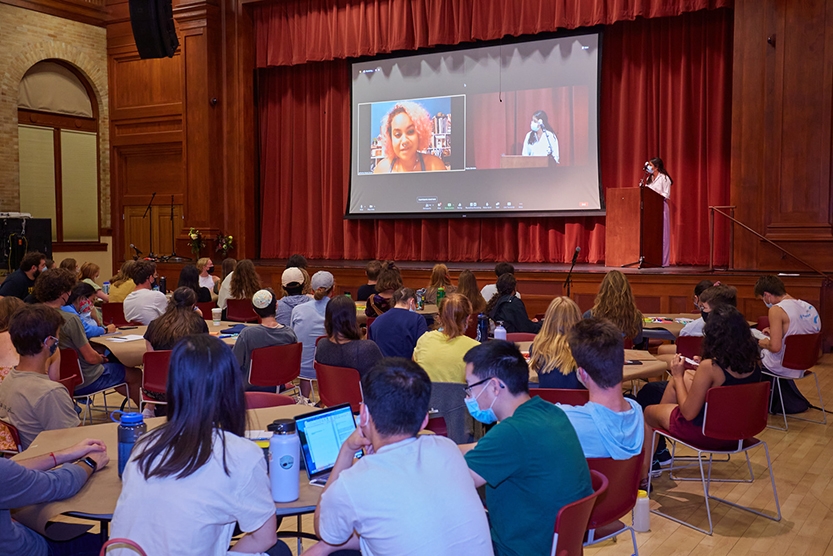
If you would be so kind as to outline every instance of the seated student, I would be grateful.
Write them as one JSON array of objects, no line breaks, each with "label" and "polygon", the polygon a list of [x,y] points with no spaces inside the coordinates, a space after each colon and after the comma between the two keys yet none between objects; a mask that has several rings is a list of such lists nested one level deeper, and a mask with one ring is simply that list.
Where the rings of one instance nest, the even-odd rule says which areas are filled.
[{"label": "seated student", "polygon": [[452,285],[450,277],[448,273],[448,267],[444,264],[437,264],[433,266],[430,279],[428,285],[425,290],[425,304],[437,304],[438,289],[442,286],[445,296],[456,291],[456,287]]},{"label": "seated student", "polygon": [[530,369],[536,372],[538,377],[537,386],[543,388],[576,389],[586,388],[579,380],[576,371],[576,364],[567,341],[567,334],[582,319],[580,310],[573,300],[563,296],[554,298],[549,305],[542,323],[542,327],[530,348]]},{"label": "seated student", "polygon": [[376,342],[384,357],[403,357],[411,360],[417,342],[421,336],[427,332],[427,323],[424,317],[414,312],[416,300],[414,290],[407,288],[399,288],[394,293],[392,299],[394,307],[377,318],[369,329],[369,338]]},{"label": "seated student", "polygon": [[512,343],[496,340],[484,343],[470,350],[465,356],[467,390],[466,405],[473,418],[485,424],[497,423],[476,445],[460,445],[477,487],[486,485],[486,501],[491,527],[492,539],[496,555],[541,555],[550,553],[556,516],[563,506],[593,493],[587,462],[575,431],[562,409],[538,397],[530,398],[528,390],[528,367],[518,348]]},{"label": "seated student", "polygon": [[228,283],[226,280],[234,270],[237,264],[237,260],[233,258],[229,257],[224,259],[221,266],[222,272],[222,277],[220,281],[215,283],[212,293],[217,296],[224,283],[227,289],[230,288],[230,279]]},{"label": "seated student", "polygon": [[80,271],[80,281],[88,284],[94,288],[95,292],[95,297],[102,300],[104,302],[108,302],[109,298],[108,294],[104,292],[102,288],[96,281],[98,280],[100,273],[100,267],[96,263],[86,262],[82,264]]},{"label": "seated student", "polygon": [[[125,368],[120,362],[110,361],[91,346],[84,332],[83,326],[78,315],[66,312],[60,312],[64,322],[59,335],[61,348],[71,348],[77,353],[84,384],[75,388],[75,395],[83,395],[126,382],[129,388],[130,398],[139,406],[139,390],[141,383],[141,371],[133,368]],[[41,303],[59,310],[68,298],[75,283],[75,278],[72,273],[64,269],[55,269],[44,272],[39,278],[35,286],[34,294]],[[116,388],[122,395],[126,395],[124,387]]]},{"label": "seated student", "polygon": [[87,338],[91,338],[114,332],[118,328],[114,325],[100,326],[96,321],[92,313],[94,310],[94,300],[96,292],[92,286],[85,282],[79,282],[74,286],[68,299],[67,304],[61,307],[62,311],[78,315],[82,323]]},{"label": "seated student", "polygon": [[303,403],[307,403],[311,390],[311,380],[315,380],[315,372],[313,364],[317,338],[326,334],[325,325],[325,312],[334,288],[334,279],[332,273],[325,271],[319,271],[313,275],[310,282],[314,292],[314,300],[297,306],[291,311],[290,326],[303,346],[301,370],[301,377],[300,386]]},{"label": "seated student", "polygon": [[[494,271],[497,278],[505,274],[514,274],[515,270],[513,265],[510,263],[502,262],[495,265]],[[487,302],[497,293],[497,285],[496,284],[486,284],[481,290],[481,294]],[[515,295],[520,299],[521,297],[520,293],[516,291]]]},{"label": "seated student", "polygon": [[143,325],[147,325],[165,312],[168,302],[165,294],[152,289],[156,282],[156,263],[149,261],[137,261],[133,273],[134,290],[125,299],[123,306],[125,319],[129,322],[137,322]]},{"label": "seated student", "polygon": [[0,383],[19,362],[19,356],[12,343],[10,335],[8,331],[12,316],[17,310],[25,305],[19,298],[13,297],[0,298]]},{"label": "seated student", "polygon": [[228,299],[245,300],[251,300],[255,293],[262,288],[260,278],[252,261],[248,259],[242,259],[237,265],[234,272],[230,275],[229,290],[228,296],[218,298],[218,306],[222,309],[226,309]]},{"label": "seated student", "polygon": [[21,359],[17,365],[0,384],[0,418],[9,422],[18,429],[23,450],[27,448],[41,431],[76,427],[80,422],[72,401],[63,385],[50,379],[47,373],[47,359],[58,349],[59,341],[57,336],[64,321],[57,310],[43,305],[36,304],[26,306],[16,311],[9,330],[12,342]]},{"label": "seated student", "polygon": [[481,294],[477,284],[477,280],[472,271],[467,269],[460,272],[458,280],[457,292],[467,297],[472,305],[473,315],[477,315],[483,312],[487,302]]},{"label": "seated student", "polygon": [[382,269],[376,284],[376,293],[368,298],[365,311],[366,316],[371,317],[377,317],[387,311],[393,306],[392,301],[392,296],[395,291],[403,286],[401,274],[393,261],[385,261],[382,265]]},{"label": "seated student", "polygon": [[214,263],[210,258],[204,257],[197,260],[195,267],[198,272],[198,280],[199,286],[204,287],[211,292],[213,291],[216,285],[220,282],[220,277],[213,275],[214,269]]},{"label": "seated student", "polygon": [[253,386],[247,383],[252,351],[259,348],[296,343],[298,341],[295,332],[290,328],[278,322],[275,317],[277,302],[276,295],[271,288],[259,290],[253,297],[252,302],[254,312],[260,317],[261,321],[258,325],[248,326],[243,329],[239,335],[233,348],[233,352],[238,364],[246,390],[268,391],[275,392],[275,387],[261,387]]},{"label": "seated student", "polygon": [[440,325],[440,329],[423,334],[418,340],[412,358],[426,371],[433,382],[465,383],[465,370],[464,355],[473,347],[478,345],[477,341],[465,335],[468,320],[471,314],[471,305],[467,298],[457,293],[453,293],[443,299],[439,307],[439,312],[436,317]]},{"label": "seated student", "polygon": [[301,304],[311,301],[311,298],[303,293],[305,282],[305,277],[301,269],[294,267],[284,269],[281,279],[284,295],[277,303],[276,321],[284,326],[289,326],[291,317],[292,309]]},{"label": "seated student", "polygon": [[202,284],[200,272],[196,266],[192,264],[187,264],[181,269],[179,279],[177,284],[177,288],[184,287],[191,289],[195,292],[196,303],[208,303],[212,301],[212,293],[210,289]]},{"label": "seated student", "polygon": [[372,260],[367,263],[365,271],[368,280],[366,284],[361,285],[358,289],[356,297],[356,301],[367,301],[368,298],[376,293],[375,285],[382,268],[382,263],[378,260]]},{"label": "seated student", "polygon": [[109,462],[105,444],[99,440],[86,439],[73,446],[41,455],[14,461],[0,457],[0,475],[3,487],[0,491],[0,554],[41,556],[54,555],[92,556],[98,554],[102,543],[99,534],[85,534],[72,540],[61,542],[48,539],[11,518],[11,510],[29,505],[58,501],[71,497],[78,493],[93,473],[104,468]]},{"label": "seated student", "polygon": [[72,258],[65,258],[59,263],[59,268],[63,268],[68,270],[78,275],[78,268],[76,259]]},{"label": "seated student", "polygon": [[24,301],[33,291],[35,280],[41,272],[46,271],[45,262],[46,258],[42,253],[35,251],[30,251],[25,254],[21,260],[19,268],[7,276],[0,285],[0,297],[16,297]]},{"label": "seated student", "polygon": [[[171,355],[168,380],[168,415],[165,423],[149,431],[139,439],[123,472],[121,491],[112,520],[111,537],[129,538],[142,547],[147,554],[191,554],[222,556],[228,552],[290,554],[288,547],[280,542],[277,546],[275,505],[272,499],[266,463],[262,449],[244,437],[247,420],[243,385],[232,350],[219,339],[206,334],[186,336],[177,343]],[[245,534],[229,552],[229,546],[236,524]]]},{"label": "seated student", "polygon": [[383,356],[378,346],[371,340],[364,340],[356,319],[356,304],[349,296],[340,295],[332,298],[326,307],[324,324],[327,337],[319,341],[315,353],[315,361],[327,365],[352,368],[357,370],[360,376],[364,376]]},{"label": "seated student", "polygon": [[536,320],[529,319],[526,309],[522,300],[516,296],[516,280],[513,274],[507,273],[499,277],[496,285],[497,291],[488,302],[484,311],[494,322],[502,322],[507,332],[523,332],[537,334],[541,328],[541,323]]},{"label": "seated student", "polygon": [[[682,440],[691,442],[706,449],[722,450],[737,446],[737,442],[709,438],[702,435],[702,426],[705,413],[705,400],[708,390],[713,387],[728,386],[757,382],[761,381],[761,365],[756,341],[749,332],[749,327],[744,317],[732,306],[722,305],[712,310],[703,330],[702,359],[697,367],[692,382],[685,379],[685,363],[682,356],[677,356],[672,366],[672,378],[665,390],[660,404],[648,406],[645,410],[645,451],[650,452],[653,428],[662,428]],[[652,459],[646,455],[643,476],[647,476]]]},{"label": "seated student", "polygon": [[[363,402],[356,431],[343,443],[315,514],[315,531],[322,541],[303,554],[313,556],[347,548],[361,551],[364,555],[376,554],[385,555],[419,554],[437,556],[489,556],[493,554],[486,516],[465,463],[456,445],[448,439],[437,435],[416,435],[427,424],[431,383],[425,372],[413,362],[400,358],[390,358],[382,360],[362,378]],[[369,454],[357,461],[352,455],[363,447]]]},{"label": "seated student", "polygon": [[129,260],[123,263],[119,271],[115,276],[111,278],[111,284],[109,294],[109,301],[112,303],[123,303],[125,299],[135,288],[135,283],[132,278],[137,261]]},{"label": "seated student", "polygon": [[583,317],[588,318],[592,317],[609,319],[621,331],[624,337],[630,339],[635,347],[643,342],[642,328],[643,322],[643,315],[636,306],[630,285],[625,275],[616,269],[607,273],[603,279],[593,307],[584,313]]},{"label": "seated student", "polygon": [[569,347],[578,365],[577,374],[589,391],[589,402],[582,406],[559,405],[575,428],[585,456],[589,458],[612,458],[616,460],[628,459],[643,452],[644,423],[642,409],[636,401],[623,396],[622,389],[624,353],[623,338],[617,328],[605,319],[591,318],[578,322],[568,334]]}]

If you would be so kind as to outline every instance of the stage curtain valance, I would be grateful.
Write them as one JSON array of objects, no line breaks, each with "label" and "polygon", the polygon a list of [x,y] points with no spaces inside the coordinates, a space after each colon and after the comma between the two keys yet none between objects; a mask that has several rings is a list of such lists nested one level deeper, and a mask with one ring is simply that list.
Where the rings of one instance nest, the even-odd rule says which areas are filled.
[{"label": "stage curtain valance", "polygon": [[[261,257],[281,259],[298,252],[312,258],[468,261],[568,262],[576,246],[582,246],[581,261],[596,263],[604,260],[604,219],[600,217],[570,218],[543,218],[343,220],[349,186],[350,118],[350,71],[346,59],[261,70],[258,75],[258,98],[260,119]],[[729,9],[695,11],[681,16],[618,22],[605,28],[601,76],[600,121],[601,178],[605,188],[637,186],[643,161],[652,156],[661,156],[674,180],[671,200],[672,264],[706,264],[708,260],[708,204],[726,204],[729,199],[729,168],[733,13]],[[599,2],[575,0],[574,5],[624,6],[665,4],[689,7],[702,2]],[[438,5],[456,6],[455,2],[433,2]],[[725,247],[718,259],[726,260]]]},{"label": "stage curtain valance", "polygon": [[693,11],[733,6],[733,0],[292,0],[269,3],[254,8],[256,39],[256,67],[282,66],[370,55],[444,45],[577,28],[628,20],[674,16]]}]

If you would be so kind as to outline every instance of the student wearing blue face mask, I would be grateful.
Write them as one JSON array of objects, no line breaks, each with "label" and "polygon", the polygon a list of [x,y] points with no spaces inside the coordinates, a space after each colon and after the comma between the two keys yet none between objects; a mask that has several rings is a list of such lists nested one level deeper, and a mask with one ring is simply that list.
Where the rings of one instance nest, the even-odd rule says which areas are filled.
[{"label": "student wearing blue face mask", "polygon": [[466,365],[466,406],[474,419],[487,424],[498,422],[476,445],[460,446],[477,487],[486,485],[486,501],[489,512],[493,545],[497,556],[515,556],[550,553],[552,544],[552,532],[558,512],[562,507],[592,493],[591,481],[586,460],[574,429],[562,409],[538,397],[530,398],[528,387],[528,367],[518,348],[512,343],[496,340],[472,348],[464,357]]},{"label": "student wearing blue face mask", "polygon": [[0,385],[0,419],[9,422],[18,429],[22,446],[25,450],[41,431],[77,427],[79,420],[72,401],[63,385],[50,379],[47,373],[47,361],[58,348],[58,334],[65,321],[56,309],[40,304],[22,306],[13,316],[9,329],[11,340],[20,357],[19,363],[14,367]]}]

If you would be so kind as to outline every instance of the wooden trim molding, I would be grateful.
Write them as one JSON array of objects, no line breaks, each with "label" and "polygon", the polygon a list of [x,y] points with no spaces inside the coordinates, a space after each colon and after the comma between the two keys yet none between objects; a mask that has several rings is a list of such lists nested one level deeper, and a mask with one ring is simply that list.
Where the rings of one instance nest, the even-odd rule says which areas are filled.
[{"label": "wooden trim molding", "polygon": [[75,251],[84,252],[102,252],[107,251],[107,244],[99,242],[52,242],[52,252],[71,252]]}]

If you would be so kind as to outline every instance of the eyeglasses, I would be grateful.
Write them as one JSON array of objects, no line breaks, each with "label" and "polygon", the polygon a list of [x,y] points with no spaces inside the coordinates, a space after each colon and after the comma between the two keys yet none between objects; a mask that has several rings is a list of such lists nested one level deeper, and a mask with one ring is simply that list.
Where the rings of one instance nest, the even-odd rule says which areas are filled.
[{"label": "eyeglasses", "polygon": [[470,385],[467,385],[464,389],[465,395],[469,398],[472,394],[472,388],[479,385],[483,384],[495,377],[491,376]]}]

